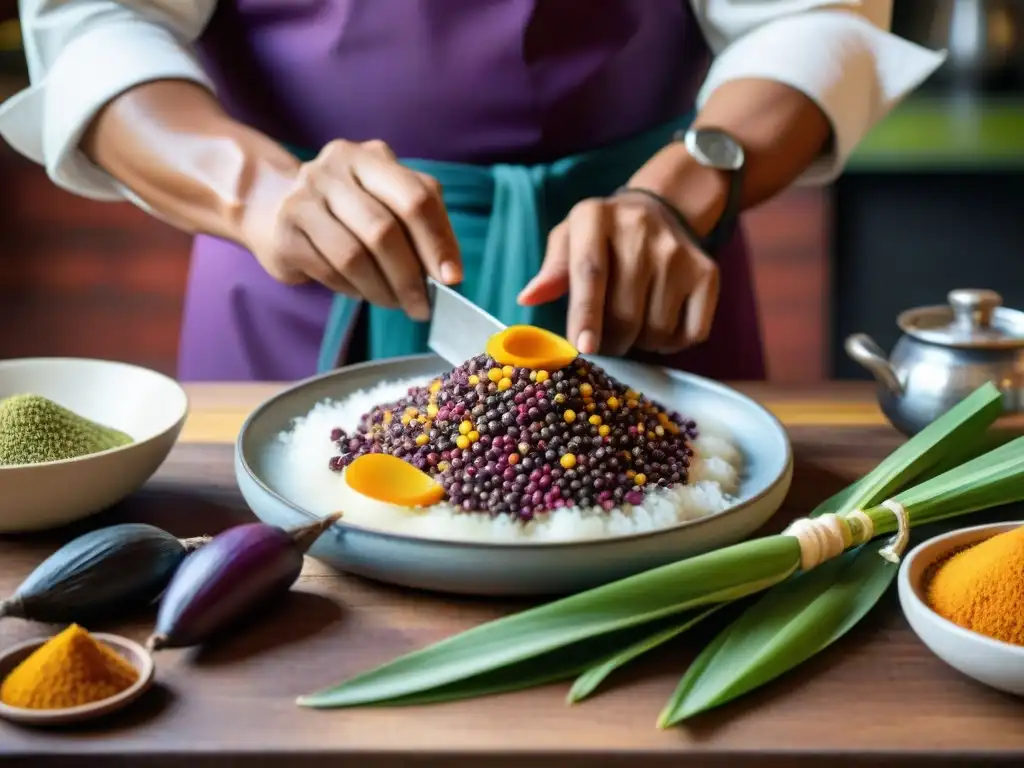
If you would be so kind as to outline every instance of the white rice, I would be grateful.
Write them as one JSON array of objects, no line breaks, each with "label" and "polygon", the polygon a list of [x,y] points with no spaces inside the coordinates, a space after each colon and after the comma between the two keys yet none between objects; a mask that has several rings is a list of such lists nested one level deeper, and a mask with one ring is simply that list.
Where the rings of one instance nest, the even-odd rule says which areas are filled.
[{"label": "white rice", "polygon": [[428,508],[414,509],[375,501],[350,490],[340,473],[332,472],[327,465],[337,449],[330,439],[331,430],[337,426],[351,433],[355,431],[361,416],[376,406],[403,398],[411,386],[425,385],[429,380],[419,379],[385,382],[337,401],[326,400],[317,404],[307,415],[295,419],[291,429],[278,435],[280,454],[274,463],[276,476],[267,478],[276,491],[295,504],[320,515],[343,509],[346,521],[360,527],[431,539],[499,543],[562,542],[623,536],[665,528],[723,510],[734,503],[734,495],[738,492],[742,469],[742,454],[723,430],[710,431],[694,413],[700,435],[693,445],[695,453],[687,484],[648,490],[642,505],[624,504],[608,512],[601,508],[564,507],[538,517],[524,525],[509,517],[459,511],[444,501]]}]

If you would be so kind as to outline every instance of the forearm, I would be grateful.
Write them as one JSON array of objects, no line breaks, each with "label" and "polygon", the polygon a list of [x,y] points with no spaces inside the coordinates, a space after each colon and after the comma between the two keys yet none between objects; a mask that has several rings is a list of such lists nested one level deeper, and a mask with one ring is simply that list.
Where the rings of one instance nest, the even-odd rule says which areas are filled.
[{"label": "forearm", "polygon": [[[742,208],[754,207],[791,185],[827,148],[831,139],[830,123],[822,110],[805,94],[782,83],[758,79],[742,79],[728,82],[716,89],[695,119],[695,127],[712,127],[726,130],[743,145],[746,161],[743,181]],[[680,142],[673,142],[658,153],[633,176],[629,185],[655,190],[677,205],[698,232],[705,234],[712,228],[724,209],[729,181],[725,174],[700,166]]]},{"label": "forearm", "polygon": [[270,138],[233,120],[221,107],[212,93],[198,84],[177,79],[144,83],[117,97],[99,112],[82,139],[81,148],[91,161],[122,183],[164,219],[186,231],[211,234],[244,243],[245,213],[256,198],[294,178],[299,162]]}]

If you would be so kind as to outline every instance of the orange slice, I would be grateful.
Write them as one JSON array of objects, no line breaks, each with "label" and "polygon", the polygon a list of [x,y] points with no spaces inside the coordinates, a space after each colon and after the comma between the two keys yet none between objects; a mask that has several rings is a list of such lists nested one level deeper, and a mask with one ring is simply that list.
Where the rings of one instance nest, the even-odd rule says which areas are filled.
[{"label": "orange slice", "polygon": [[542,369],[551,371],[564,368],[579,356],[578,350],[564,338],[538,327],[526,325],[515,325],[495,334],[488,341],[486,352],[500,364],[536,370]]},{"label": "orange slice", "polygon": [[438,503],[444,496],[444,488],[427,474],[408,463],[392,455],[380,453],[359,455],[346,469],[344,477],[348,485],[359,493],[376,500],[407,507],[429,506]]}]

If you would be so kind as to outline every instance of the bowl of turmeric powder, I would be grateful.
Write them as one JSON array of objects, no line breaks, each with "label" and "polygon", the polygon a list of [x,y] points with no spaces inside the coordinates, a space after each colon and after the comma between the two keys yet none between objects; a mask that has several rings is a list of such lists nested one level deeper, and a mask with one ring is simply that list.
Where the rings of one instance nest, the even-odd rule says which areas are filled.
[{"label": "bowl of turmeric powder", "polygon": [[966,528],[935,537],[919,545],[903,560],[898,579],[899,599],[908,623],[924,644],[938,657],[967,676],[1001,691],[1024,696],[1024,522],[1009,522]]},{"label": "bowl of turmeric powder", "polygon": [[177,440],[188,412],[188,396],[177,382],[164,374],[134,365],[114,361],[72,358],[29,358],[0,361],[0,499],[0,534],[36,531],[64,525],[110,507],[141,487],[163,463]]},{"label": "bowl of turmeric powder", "polygon": [[133,703],[151,686],[154,675],[154,664],[151,656],[138,643],[116,635],[90,633],[75,623],[53,637],[27,641],[0,654],[0,717],[18,723],[41,726],[77,723],[107,715]]}]

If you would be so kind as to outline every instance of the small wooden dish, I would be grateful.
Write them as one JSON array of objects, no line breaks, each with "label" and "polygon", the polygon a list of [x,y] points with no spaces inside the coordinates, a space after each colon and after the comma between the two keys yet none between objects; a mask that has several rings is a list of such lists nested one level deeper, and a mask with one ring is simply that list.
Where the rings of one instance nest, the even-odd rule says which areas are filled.
[{"label": "small wooden dish", "polygon": [[[126,638],[111,634],[95,633],[93,637],[117,653],[134,667],[139,673],[137,681],[121,693],[100,701],[75,707],[49,710],[13,707],[0,702],[0,718],[27,725],[44,726],[73,724],[101,717],[128,706],[149,689],[153,682],[155,666],[152,657],[140,644]],[[46,642],[50,638],[40,638],[24,642],[9,649],[0,656],[0,681],[4,680],[19,664]]]}]

